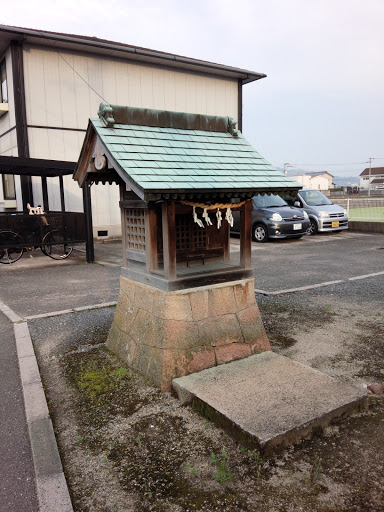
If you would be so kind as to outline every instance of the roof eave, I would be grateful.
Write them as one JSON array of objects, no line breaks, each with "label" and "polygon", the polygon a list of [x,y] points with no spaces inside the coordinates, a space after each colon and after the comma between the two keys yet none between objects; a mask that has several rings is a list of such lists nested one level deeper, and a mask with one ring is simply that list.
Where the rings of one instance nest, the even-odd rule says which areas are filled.
[{"label": "roof eave", "polygon": [[250,197],[259,193],[267,193],[267,194],[283,192],[296,192],[304,187],[300,184],[296,185],[284,186],[273,186],[268,187],[264,186],[239,189],[204,189],[195,190],[191,189],[172,189],[174,190],[164,189],[160,190],[158,189],[154,190],[144,188],[144,201],[149,202],[155,198],[160,199],[176,198],[176,196],[196,196],[199,200],[204,199],[210,199],[210,197],[208,196],[217,197],[217,195],[222,195],[222,197],[231,197],[235,198],[246,197]]},{"label": "roof eave", "polygon": [[114,54],[127,57],[128,55],[133,59],[160,65],[166,65],[177,68],[220,76],[239,80],[243,85],[266,77],[265,73],[260,73],[224,65],[164,52],[127,45],[120,43],[89,38],[90,39],[73,35],[42,31],[32,29],[0,25],[0,33],[10,33],[9,43],[12,39],[17,39],[24,42],[32,44],[45,44],[51,46],[69,48],[74,46],[79,49],[103,53],[107,53],[112,57]]}]

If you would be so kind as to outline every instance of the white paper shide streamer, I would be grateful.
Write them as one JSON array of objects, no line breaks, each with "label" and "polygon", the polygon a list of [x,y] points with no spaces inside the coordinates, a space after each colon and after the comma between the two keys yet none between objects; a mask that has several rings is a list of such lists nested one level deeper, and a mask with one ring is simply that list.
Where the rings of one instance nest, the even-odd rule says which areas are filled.
[{"label": "white paper shide streamer", "polygon": [[226,212],[226,216],[225,217],[228,223],[232,228],[233,226],[234,220],[232,214],[232,212],[230,208],[227,208]]},{"label": "white paper shide streamer", "polygon": [[202,221],[198,218],[195,207],[193,207],[193,216],[194,222],[198,224],[198,226],[203,228],[205,227]]},{"label": "white paper shide streamer", "polygon": [[205,207],[202,215],[203,219],[205,219],[207,226],[213,225],[212,224],[212,223],[209,217],[208,212],[206,208]]},{"label": "white paper shide streamer", "polygon": [[217,229],[220,229],[222,222],[222,214],[219,208],[218,208],[216,213],[217,223]]}]

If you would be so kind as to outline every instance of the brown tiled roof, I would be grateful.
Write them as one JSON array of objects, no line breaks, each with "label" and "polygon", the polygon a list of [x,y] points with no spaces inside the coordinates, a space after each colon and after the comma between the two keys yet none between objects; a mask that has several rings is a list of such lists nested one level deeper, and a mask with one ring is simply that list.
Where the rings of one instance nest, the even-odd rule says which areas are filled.
[{"label": "brown tiled roof", "polygon": [[[384,167],[374,167],[372,168],[371,169],[371,173],[370,171],[371,176],[380,175],[384,175]],[[365,176],[369,175],[369,168],[367,168],[359,175],[361,176]]]}]

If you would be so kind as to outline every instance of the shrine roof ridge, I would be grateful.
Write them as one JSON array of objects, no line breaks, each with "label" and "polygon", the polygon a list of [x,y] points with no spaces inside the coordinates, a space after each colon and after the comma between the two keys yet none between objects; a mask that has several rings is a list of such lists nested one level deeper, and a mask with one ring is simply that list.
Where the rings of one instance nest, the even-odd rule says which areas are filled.
[{"label": "shrine roof ridge", "polygon": [[235,138],[238,134],[238,130],[234,129],[237,123],[233,118],[226,116],[219,116],[161,110],[115,105],[111,105],[107,103],[101,103],[99,109],[98,114],[99,118],[103,121],[106,127],[112,127],[117,124],[120,125],[132,125],[154,127],[201,131],[231,133]]}]

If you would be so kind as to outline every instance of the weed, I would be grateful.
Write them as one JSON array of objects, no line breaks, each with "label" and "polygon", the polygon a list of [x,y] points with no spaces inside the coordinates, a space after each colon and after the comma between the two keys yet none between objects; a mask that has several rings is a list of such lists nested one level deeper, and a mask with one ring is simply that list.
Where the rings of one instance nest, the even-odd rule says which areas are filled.
[{"label": "weed", "polygon": [[126,368],[121,367],[117,369],[115,373],[116,377],[119,379],[123,378],[128,377],[127,371]]},{"label": "weed", "polygon": [[143,447],[142,446],[142,440],[141,442],[142,436],[140,435],[141,434],[137,435],[136,440],[139,448]]},{"label": "weed", "polygon": [[307,476],[306,481],[306,486],[310,488],[313,484],[314,485],[320,481],[322,477],[323,470],[320,457],[316,456],[312,463],[312,467],[310,472]]},{"label": "weed", "polygon": [[256,477],[259,478],[261,477],[263,464],[264,462],[262,457],[259,451],[255,449],[256,450],[249,451],[248,454],[248,458],[249,462],[252,466],[256,468]]},{"label": "weed", "polygon": [[221,484],[233,478],[233,476],[228,469],[227,462],[228,457],[224,448],[222,448],[220,456],[216,456],[214,452],[211,453],[211,461],[210,463],[214,465],[216,469],[216,471],[213,478]]},{"label": "weed", "polygon": [[83,440],[83,437],[80,435],[77,436],[77,441],[80,442],[84,441]]},{"label": "weed", "polygon": [[329,305],[328,304],[325,308],[325,309],[327,312],[331,312],[332,311],[332,307]]},{"label": "weed", "polygon": [[196,476],[197,474],[197,468],[195,466],[191,466],[189,463],[186,467],[186,471],[192,475],[192,476]]}]

